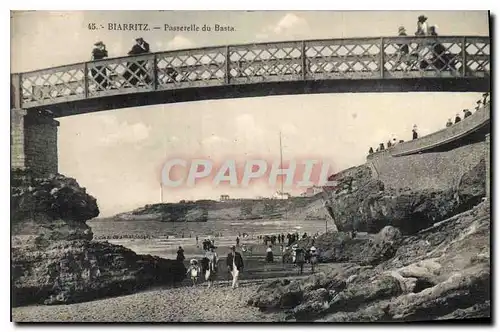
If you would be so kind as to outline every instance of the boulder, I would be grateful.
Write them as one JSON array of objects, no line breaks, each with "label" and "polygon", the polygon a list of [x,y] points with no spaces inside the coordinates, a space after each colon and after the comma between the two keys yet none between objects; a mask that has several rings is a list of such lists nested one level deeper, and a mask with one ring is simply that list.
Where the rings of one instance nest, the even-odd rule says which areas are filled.
[{"label": "boulder", "polygon": [[99,212],[95,198],[87,194],[85,188],[81,188],[75,180],[59,174],[45,179],[33,177],[30,173],[15,171],[12,178],[11,222],[12,228],[11,242],[12,292],[12,302],[14,306],[33,304],[51,304],[72,303],[92,300],[102,297],[126,294],[155,285],[170,285],[184,279],[186,270],[182,263],[148,255],[138,255],[126,248],[104,242],[94,242],[92,231],[85,221],[97,216]]},{"label": "boulder", "polygon": [[428,189],[424,190],[414,190],[410,188],[400,189],[387,188],[382,181],[372,178],[370,172],[365,172],[366,166],[360,166],[358,172],[353,172],[354,177],[348,177],[338,180],[340,185],[334,190],[324,189],[328,196],[325,207],[335,224],[338,231],[347,232],[354,230],[361,232],[378,233],[384,226],[392,226],[400,229],[402,233],[406,235],[415,233],[431,226],[435,223],[451,217],[456,214],[467,210],[480,203],[485,194],[485,163],[482,159],[479,164],[462,176],[458,188],[448,188],[441,190]]},{"label": "boulder", "polygon": [[156,285],[170,284],[181,281],[184,277],[186,270],[183,264],[173,260],[168,260],[148,255],[138,255],[124,247],[110,244],[106,242],[98,242],[82,240],[73,241],[56,241],[44,248],[29,245],[13,247],[12,252],[13,306],[32,304],[65,304],[93,300],[97,298],[127,294]]}]

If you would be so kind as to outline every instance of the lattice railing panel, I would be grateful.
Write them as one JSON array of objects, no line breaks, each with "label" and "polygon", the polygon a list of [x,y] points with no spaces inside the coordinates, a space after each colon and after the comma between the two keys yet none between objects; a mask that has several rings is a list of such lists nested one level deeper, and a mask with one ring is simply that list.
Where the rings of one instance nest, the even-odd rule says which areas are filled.
[{"label": "lattice railing panel", "polygon": [[301,62],[302,52],[301,47],[302,43],[298,42],[294,43],[287,43],[265,44],[251,45],[231,46],[229,49],[229,57],[230,61],[229,68],[229,77],[237,79],[246,78],[270,78],[278,76],[284,77],[288,76],[297,77],[301,74],[302,70],[302,60]]},{"label": "lattice railing panel", "polygon": [[306,42],[305,50],[306,62],[306,69],[308,74],[311,78],[318,77],[329,77],[334,78],[351,77],[356,73],[363,75],[376,75],[380,69],[380,48],[379,39],[366,39],[357,41],[353,39],[348,40],[339,40]]},{"label": "lattice railing panel", "polygon": [[[14,90],[19,92],[19,105],[27,108],[94,97],[160,90],[233,84],[245,84],[272,81],[337,79],[362,79],[444,77],[487,77],[490,73],[490,39],[486,37],[440,37],[436,38],[392,37],[300,41],[227,46],[153,53],[130,57],[115,58],[52,68],[14,75],[17,83]],[[406,45],[408,50],[402,54],[401,45]]]},{"label": "lattice railing panel", "polygon": [[38,102],[43,101],[56,102],[59,97],[74,97],[79,95],[83,97],[85,93],[84,78],[85,77],[83,64],[80,68],[72,66],[59,67],[53,69],[28,73],[23,74],[21,84],[22,100],[28,102]]},{"label": "lattice railing panel", "polygon": [[183,51],[175,51],[157,54],[158,84],[161,87],[167,87],[184,83],[202,81],[212,81],[220,83],[224,81],[225,73],[225,60],[226,62],[225,48],[209,48],[203,49]]},{"label": "lattice railing panel", "polygon": [[400,38],[395,42],[384,42],[384,69],[388,72],[406,72],[410,71],[415,72],[433,72],[438,75],[446,73],[449,76],[459,76],[462,74],[463,60],[463,52],[462,41],[450,42],[443,42],[438,39],[421,39],[421,42],[412,42],[407,38]]},{"label": "lattice railing panel", "polygon": [[151,90],[155,87],[153,86],[154,68],[154,56],[149,54],[128,58],[122,58],[96,61],[88,64],[88,97],[103,95],[108,91],[114,92],[127,89],[142,90]]}]

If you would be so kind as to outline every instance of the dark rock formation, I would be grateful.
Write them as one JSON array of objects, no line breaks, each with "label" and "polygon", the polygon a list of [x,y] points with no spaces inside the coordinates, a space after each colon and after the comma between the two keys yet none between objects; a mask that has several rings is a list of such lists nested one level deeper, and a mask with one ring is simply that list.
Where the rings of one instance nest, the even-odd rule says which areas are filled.
[{"label": "dark rock formation", "polygon": [[[324,233],[314,240],[314,245],[319,249],[319,257],[321,262],[354,262],[363,265],[373,265],[389,259],[393,257],[402,240],[402,235],[398,228],[390,226],[386,226],[378,233],[374,235],[367,235],[352,238],[352,233],[340,232],[334,232]],[[309,237],[298,242],[300,246],[308,248],[312,245],[313,240]]]},{"label": "dark rock formation", "polygon": [[[385,228],[374,237],[362,240],[343,238],[346,247],[353,245],[349,242],[357,240],[356,245],[362,247],[356,251],[352,248],[345,252],[347,260],[353,258],[360,259],[363,251],[367,256],[374,251],[378,259],[372,261],[373,265],[360,266],[356,263],[343,263],[330,266],[321,266],[320,272],[300,280],[286,281],[277,280],[261,286],[249,301],[250,305],[256,306],[263,310],[287,310],[296,321],[316,320],[332,322],[393,321],[426,320],[464,318],[490,318],[490,203],[486,201],[470,210],[445,220],[412,236],[404,237],[394,228]],[[316,246],[321,247],[335,241],[327,242],[332,233],[316,239]],[[286,306],[281,305],[283,299],[287,299],[287,290],[294,294],[292,301],[288,301]],[[379,243],[383,249],[377,252],[375,243]]]},{"label": "dark rock formation", "polygon": [[486,196],[486,186],[485,182],[486,176],[486,165],[484,159],[483,159],[471,170],[463,175],[460,181],[458,188],[458,192],[460,203],[464,206],[463,211],[467,210],[480,203],[482,198]]},{"label": "dark rock formation", "polygon": [[155,285],[171,284],[180,281],[185,277],[186,269],[182,263],[147,255],[138,255],[129,249],[104,242],[92,242],[92,233],[85,221],[98,215],[96,200],[85,192],[74,179],[58,175],[45,179],[37,179],[25,174],[17,172],[13,175],[11,208],[12,214],[12,301],[14,306],[38,303],[52,304],[82,302],[106,296],[126,294]]},{"label": "dark rock formation", "polygon": [[479,203],[485,194],[485,188],[484,161],[483,161],[463,177],[458,190],[454,188],[443,190],[430,190],[412,191],[409,187],[405,190],[396,190],[389,188],[385,188],[383,182],[371,178],[368,172],[362,171],[365,167],[360,167],[360,176],[354,180],[350,177],[339,180],[339,189],[327,191],[329,196],[329,200],[326,205],[327,210],[337,226],[338,231],[350,231],[355,230],[363,232],[377,233],[385,226],[389,225],[399,228],[403,234],[413,234],[451,216],[464,211]]}]

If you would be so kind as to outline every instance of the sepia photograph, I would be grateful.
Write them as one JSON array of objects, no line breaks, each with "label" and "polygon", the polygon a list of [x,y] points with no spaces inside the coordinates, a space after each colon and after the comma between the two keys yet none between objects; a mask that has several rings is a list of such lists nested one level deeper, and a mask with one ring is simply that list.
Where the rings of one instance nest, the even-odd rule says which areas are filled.
[{"label": "sepia photograph", "polygon": [[78,323],[339,323],[450,322],[491,324],[491,145],[491,13],[486,10],[351,11],[229,10],[68,11],[10,10],[10,257],[11,321],[15,323],[67,322]]}]

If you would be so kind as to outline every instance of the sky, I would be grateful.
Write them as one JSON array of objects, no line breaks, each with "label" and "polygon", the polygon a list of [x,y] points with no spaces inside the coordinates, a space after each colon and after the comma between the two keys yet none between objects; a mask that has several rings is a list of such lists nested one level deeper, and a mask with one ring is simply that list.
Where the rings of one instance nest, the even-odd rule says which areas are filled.
[{"label": "sky", "polygon": [[[368,149],[393,137],[410,140],[412,126],[417,124],[420,136],[442,129],[447,120],[465,108],[473,108],[480,93],[422,93],[313,94],[309,95],[274,96],[178,103],[108,111],[61,118],[58,136],[59,172],[77,179],[98,201],[102,217],[160,201],[160,169],[164,161],[175,156],[190,158],[208,157],[220,162],[229,157],[243,159],[255,156],[279,157],[279,131],[283,132],[283,160],[313,157],[331,161],[332,173],[364,163]],[[357,11],[304,11],[298,12],[276,11],[227,12],[117,11],[88,11],[54,12],[33,11],[11,13],[11,72],[22,72],[89,60],[93,44],[100,39],[106,44],[110,57],[125,55],[139,35],[149,42],[153,51],[256,42],[332,38],[394,36],[401,24],[412,34],[419,14],[425,14],[441,35],[488,35],[488,13],[484,11],[369,12]],[[238,197],[271,196],[277,189],[258,183],[246,189],[197,185],[193,188],[163,188],[164,201],[175,202],[181,199],[217,198],[222,194]],[[155,31],[143,32],[88,30],[89,23],[106,26],[110,23],[146,23],[150,25],[210,25],[217,24],[234,26],[235,32],[175,32]]]}]

